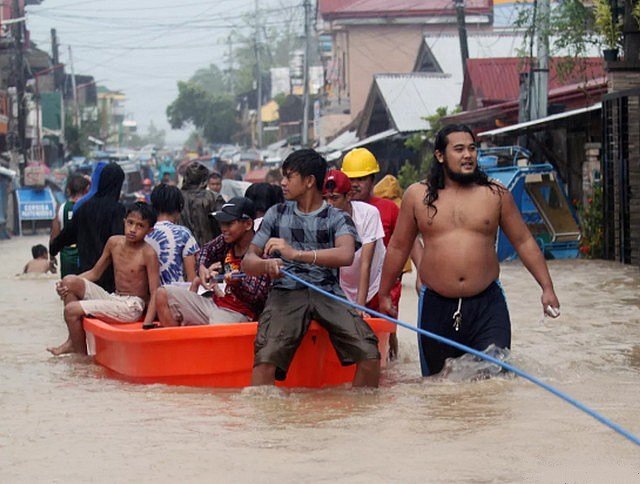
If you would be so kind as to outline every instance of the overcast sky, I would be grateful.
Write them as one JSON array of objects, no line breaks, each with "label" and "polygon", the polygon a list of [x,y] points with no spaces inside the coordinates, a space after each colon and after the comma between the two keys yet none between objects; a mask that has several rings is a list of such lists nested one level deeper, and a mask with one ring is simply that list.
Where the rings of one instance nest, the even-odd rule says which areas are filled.
[{"label": "overcast sky", "polygon": [[[182,141],[188,132],[171,131],[165,116],[166,107],[177,97],[177,80],[186,80],[198,69],[213,63],[224,69],[226,60],[226,40],[232,29],[249,31],[240,15],[254,11],[255,0],[45,0],[41,5],[27,7],[28,25],[33,42],[51,54],[50,29],[55,27],[58,36],[61,60],[70,74],[69,45],[72,49],[75,73],[94,76],[98,84],[113,90],[122,90],[127,97],[126,110],[138,123],[139,130],[145,131],[151,119],[156,126],[167,130],[167,140],[174,143]],[[280,8],[299,8],[302,16],[302,0],[259,0],[260,8],[265,10],[263,18],[272,25],[278,25]]]}]

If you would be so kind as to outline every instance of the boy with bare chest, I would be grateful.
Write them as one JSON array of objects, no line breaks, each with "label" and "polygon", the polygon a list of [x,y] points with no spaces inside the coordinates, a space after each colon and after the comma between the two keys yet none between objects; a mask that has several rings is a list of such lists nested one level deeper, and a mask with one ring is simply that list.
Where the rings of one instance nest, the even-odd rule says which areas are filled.
[{"label": "boy with bare chest", "polygon": [[[144,241],[145,236],[152,231],[157,217],[149,204],[137,202],[127,212],[125,220],[125,235],[118,235],[110,237],[100,258],[92,269],[78,276],[72,275],[67,276],[57,284],[57,292],[65,303],[64,316],[69,332],[69,338],[58,347],[47,348],[52,354],[57,355],[72,352],[86,354],[85,333],[83,327],[83,317],[91,315],[111,323],[125,323],[138,321],[147,307],[145,322],[152,322],[155,315],[155,294],[159,284],[158,258],[153,248]],[[99,279],[110,263],[114,266],[116,293],[110,294],[93,282]]]},{"label": "boy with bare chest", "polygon": [[[476,143],[472,131],[464,125],[448,125],[436,135],[433,163],[427,180],[413,185],[406,191],[395,232],[387,249],[379,295],[381,311],[394,315],[398,313],[391,303],[389,282],[398,275],[419,231],[424,239],[424,250],[419,269],[420,278],[425,285],[421,294],[421,310],[419,327],[481,351],[492,345],[498,348],[509,348],[511,341],[510,319],[502,289],[498,282],[499,264],[495,248],[498,229],[502,229],[516,250],[520,258],[542,289],[541,300],[544,312],[555,318],[559,313],[559,305],[544,257],[522,218],[510,192],[503,186],[489,179],[478,167]],[[419,338],[423,376],[441,372],[447,358],[462,356],[460,350],[424,337]]]}]

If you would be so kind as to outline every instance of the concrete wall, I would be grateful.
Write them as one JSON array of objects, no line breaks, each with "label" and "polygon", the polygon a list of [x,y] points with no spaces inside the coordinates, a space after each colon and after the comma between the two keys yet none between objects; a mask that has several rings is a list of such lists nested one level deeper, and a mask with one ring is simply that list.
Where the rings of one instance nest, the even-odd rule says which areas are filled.
[{"label": "concrete wall", "polygon": [[351,105],[351,112],[352,120],[363,109],[368,93],[373,81],[373,75],[377,73],[398,73],[411,72],[416,59],[423,35],[423,28],[419,25],[373,25],[371,26],[351,26],[348,33],[349,54],[347,75]]}]

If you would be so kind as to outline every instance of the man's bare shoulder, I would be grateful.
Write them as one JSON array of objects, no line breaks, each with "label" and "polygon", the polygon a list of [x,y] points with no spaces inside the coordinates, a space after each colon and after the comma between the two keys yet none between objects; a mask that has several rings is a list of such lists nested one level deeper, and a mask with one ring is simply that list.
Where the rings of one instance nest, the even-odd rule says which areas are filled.
[{"label": "man's bare shoulder", "polygon": [[422,196],[424,195],[426,191],[428,186],[426,181],[422,181],[413,183],[406,189],[405,194],[410,194],[413,196]]},{"label": "man's bare shoulder", "polygon": [[407,203],[414,204],[421,201],[425,198],[427,190],[426,182],[421,182],[414,183],[408,187],[405,191],[403,198],[403,204]]}]

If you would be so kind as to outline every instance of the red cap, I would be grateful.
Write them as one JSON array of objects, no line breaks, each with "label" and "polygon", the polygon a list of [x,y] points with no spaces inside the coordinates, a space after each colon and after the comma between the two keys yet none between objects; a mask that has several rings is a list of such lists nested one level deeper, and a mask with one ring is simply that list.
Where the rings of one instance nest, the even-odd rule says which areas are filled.
[{"label": "red cap", "polygon": [[323,187],[323,193],[327,193],[334,192],[342,194],[346,194],[350,192],[351,188],[351,182],[346,174],[339,170],[331,169],[326,175]]}]

